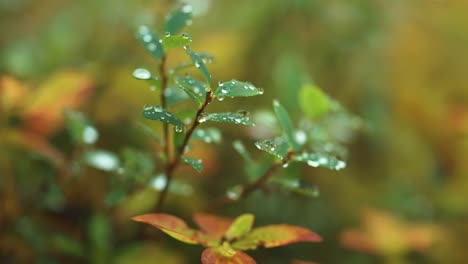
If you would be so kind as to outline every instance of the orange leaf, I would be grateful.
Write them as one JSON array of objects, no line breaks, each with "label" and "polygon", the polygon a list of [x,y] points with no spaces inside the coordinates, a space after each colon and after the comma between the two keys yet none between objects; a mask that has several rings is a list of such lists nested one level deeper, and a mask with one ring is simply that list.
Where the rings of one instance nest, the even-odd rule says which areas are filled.
[{"label": "orange leaf", "polygon": [[212,215],[203,213],[198,213],[193,216],[194,222],[210,237],[219,239],[223,236],[230,226],[233,220],[226,218]]},{"label": "orange leaf", "polygon": [[7,110],[7,111],[15,107],[18,107],[24,99],[27,94],[29,89],[17,80],[11,77],[7,76],[2,76],[0,79],[0,107]]},{"label": "orange leaf", "polygon": [[159,229],[174,238],[185,243],[192,244],[199,244],[206,245],[206,239],[203,234],[198,231],[189,228],[185,221],[177,217],[171,215],[165,214],[160,214],[148,214],[137,216],[132,218],[133,221],[142,222],[151,225]]},{"label": "orange leaf", "polygon": [[323,239],[319,235],[307,229],[301,227],[286,225],[271,225],[254,229],[243,238],[236,242],[232,244],[233,248],[241,250],[251,250],[255,249],[259,246],[263,246],[267,248],[277,247],[294,243],[303,242],[319,242]]},{"label": "orange leaf", "polygon": [[342,245],[348,248],[370,253],[375,253],[376,250],[375,247],[370,241],[367,234],[359,230],[353,230],[355,229],[351,230],[347,230],[342,232],[340,236],[340,241]]},{"label": "orange leaf", "polygon": [[66,108],[75,109],[84,103],[91,93],[93,86],[92,80],[86,74],[70,71],[66,71],[54,75],[39,87],[32,92],[28,97],[28,101],[24,107],[24,115],[27,131],[34,134],[49,135],[54,132],[62,125],[63,117],[63,110]]},{"label": "orange leaf", "polygon": [[203,264],[256,264],[255,260],[248,255],[241,251],[237,251],[235,255],[229,258],[225,257],[218,253],[215,249],[211,248],[208,248],[203,251],[201,259]]}]

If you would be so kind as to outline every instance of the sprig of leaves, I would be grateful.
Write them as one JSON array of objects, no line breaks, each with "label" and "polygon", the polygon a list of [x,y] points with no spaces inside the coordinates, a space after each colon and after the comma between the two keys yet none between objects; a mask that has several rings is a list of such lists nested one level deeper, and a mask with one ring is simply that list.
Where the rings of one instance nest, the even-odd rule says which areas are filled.
[{"label": "sprig of leaves", "polygon": [[201,230],[192,229],[181,219],[175,216],[164,214],[149,214],[137,216],[131,219],[135,221],[145,223],[154,226],[175,239],[188,244],[196,244],[204,246],[206,249],[202,252],[201,260],[203,264],[213,264],[217,263],[234,264],[253,264],[257,262],[243,251],[254,250],[260,247],[269,248],[278,247],[294,243],[303,242],[320,242],[322,239],[319,235],[305,228],[283,224],[266,226],[253,228],[254,219],[254,215],[250,214],[243,214],[234,219],[228,219],[213,215],[199,213],[194,216],[194,220],[201,229]]},{"label": "sprig of leaves", "polygon": [[[192,38],[185,33],[180,34],[186,25],[191,24],[192,14],[192,9],[190,5],[184,5],[172,12],[166,17],[163,34],[159,34],[150,30],[147,26],[141,26],[137,33],[137,37],[143,46],[159,63],[158,76],[143,68],[137,68],[132,75],[137,79],[149,82],[152,87],[158,87],[160,92],[160,105],[145,105],[142,112],[142,116],[147,119],[163,123],[163,134],[162,141],[164,148],[164,165],[163,172],[167,180],[167,184],[162,191],[156,208],[160,211],[167,195],[175,169],[182,163],[192,167],[197,172],[203,172],[203,161],[197,158],[185,156],[185,152],[192,139],[202,139],[207,143],[220,141],[220,136],[214,134],[212,129],[206,136],[204,130],[198,130],[199,126],[207,121],[222,122],[250,126],[254,126],[246,111],[219,113],[205,113],[207,107],[214,98],[221,100],[225,97],[243,97],[254,96],[263,94],[263,90],[250,83],[234,80],[219,83],[216,89],[212,91],[212,76],[206,64],[213,60],[209,54],[202,52],[195,52],[189,46],[192,42]],[[181,121],[187,119],[178,112],[169,109],[173,104],[192,99],[197,107],[193,116],[189,117],[192,121],[189,125]],[[169,50],[183,47],[190,61],[174,67],[167,71],[167,58]],[[191,76],[179,76],[178,70],[189,67],[195,67],[204,78],[203,82]],[[169,147],[170,132],[167,125],[174,125],[174,148]],[[181,95],[174,99],[174,95]],[[173,154],[170,149],[174,149]]]}]

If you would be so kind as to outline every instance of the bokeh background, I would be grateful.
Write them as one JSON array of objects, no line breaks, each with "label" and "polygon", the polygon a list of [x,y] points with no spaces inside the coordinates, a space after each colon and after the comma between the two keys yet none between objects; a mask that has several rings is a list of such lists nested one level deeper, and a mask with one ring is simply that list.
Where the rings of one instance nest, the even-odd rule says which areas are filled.
[{"label": "bokeh background", "polygon": [[[193,37],[192,50],[212,52],[217,62],[208,66],[215,80],[246,79],[265,90],[265,96],[213,104],[213,109],[246,108],[267,124],[272,99],[277,98],[288,108],[295,122],[302,117],[298,95],[304,82],[314,83],[360,120],[359,128],[349,132],[345,120],[334,122],[329,129],[347,139],[348,167],[338,172],[293,166],[283,173],[300,173],[308,183],[319,189],[321,195],[311,199],[273,188],[218,212],[227,217],[246,212],[255,213],[257,224],[289,223],[311,228],[324,238],[324,243],[292,245],[281,249],[260,250],[251,254],[261,263],[289,263],[293,259],[323,263],[454,263],[468,263],[465,241],[468,234],[468,88],[468,0],[326,0],[223,0],[190,0],[194,10],[193,25],[185,30]],[[160,168],[153,155],[159,149],[134,123],[143,121],[139,113],[143,104],[157,102],[158,97],[145,83],[132,78],[133,68],[140,67],[154,68],[158,65],[144,50],[135,38],[135,29],[142,23],[158,28],[174,1],[0,0],[0,263],[198,263],[202,248],[176,243],[152,229],[130,221],[130,217],[152,211],[159,192],[152,187],[124,189],[141,183],[134,174],[123,176],[107,168],[88,166],[80,159],[89,147],[75,143],[62,113],[65,107],[79,111],[98,130],[99,139],[92,148],[106,151],[108,159],[117,158],[140,175],[155,176]],[[192,213],[228,188],[246,180],[242,160],[231,147],[232,140],[241,138],[256,157],[262,156],[252,146],[253,140],[269,137],[272,129],[259,126],[254,130],[222,125],[223,141],[220,145],[194,144],[191,151],[204,159],[206,170],[201,176],[186,168],[178,171],[179,183],[168,200],[167,211],[188,219]],[[168,59],[172,65],[187,60],[182,53],[173,52]],[[112,204],[123,188],[125,195]]]}]

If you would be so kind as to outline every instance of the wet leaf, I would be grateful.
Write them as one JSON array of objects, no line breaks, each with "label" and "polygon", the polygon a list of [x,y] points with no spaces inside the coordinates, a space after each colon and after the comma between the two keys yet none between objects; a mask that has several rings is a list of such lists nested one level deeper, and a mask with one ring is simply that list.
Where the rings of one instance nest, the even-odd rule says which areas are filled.
[{"label": "wet leaf", "polygon": [[168,15],[165,20],[165,24],[164,29],[165,33],[169,33],[170,35],[174,35],[178,33],[186,26],[191,24],[192,18],[192,6],[190,5],[185,5],[180,8],[175,10]]},{"label": "wet leaf", "polygon": [[145,49],[154,57],[159,60],[163,59],[164,53],[163,47],[161,43],[162,41],[160,37],[157,33],[153,32],[150,31],[149,27],[143,25],[141,26],[140,26],[137,32],[137,37],[140,42]]},{"label": "wet leaf", "polygon": [[183,162],[191,167],[198,172],[202,172],[203,171],[203,167],[202,160],[200,159],[188,157],[183,157],[182,160]]},{"label": "wet leaf", "polygon": [[149,153],[145,152],[132,148],[125,147],[121,152],[122,164],[118,172],[130,178],[132,178],[137,182],[144,183],[153,173],[155,168],[155,164],[152,155]]},{"label": "wet leaf", "polygon": [[217,250],[213,248],[208,248],[203,251],[202,255],[202,259],[201,259],[203,264],[256,264],[255,260],[248,255],[243,252],[239,251],[236,252],[233,256],[229,258],[224,256]]},{"label": "wet leaf", "polygon": [[183,129],[184,125],[175,115],[167,111],[161,107],[159,106],[145,106],[142,113],[143,117],[144,117],[151,120],[155,120],[168,123],[180,128]]},{"label": "wet leaf", "polygon": [[203,244],[205,241],[201,233],[188,227],[185,221],[177,217],[171,215],[158,213],[156,214],[149,214],[137,216],[132,218],[132,220],[139,222],[145,223],[153,226],[159,229],[167,234],[172,237],[182,242],[190,244]]},{"label": "wet leaf", "polygon": [[186,45],[189,45],[192,41],[192,40],[188,35],[184,34],[180,35],[174,35],[164,36],[162,39],[162,45],[165,51],[173,48],[182,47]]},{"label": "wet leaf", "polygon": [[236,239],[241,237],[248,233],[251,229],[253,225],[254,221],[254,215],[250,214],[243,214],[235,219],[232,223],[228,230],[226,232],[225,237],[229,240]]},{"label": "wet leaf", "polygon": [[240,154],[243,159],[245,163],[244,169],[247,176],[251,179],[256,179],[258,176],[259,165],[253,160],[250,154],[243,143],[238,140],[234,140],[233,145],[234,149]]},{"label": "wet leaf", "polygon": [[113,153],[108,151],[100,150],[92,150],[94,151],[89,151],[84,154],[83,158],[85,163],[90,166],[95,168],[98,169],[106,171],[112,171],[116,170],[119,166],[120,162],[117,156]]},{"label": "wet leaf", "polygon": [[135,79],[142,80],[150,80],[154,78],[149,70],[148,70],[144,68],[138,68],[134,70],[132,74]]},{"label": "wet leaf", "polygon": [[188,97],[186,93],[182,90],[176,87],[167,87],[165,90],[165,92],[166,102],[168,106],[176,105],[177,104],[183,102],[188,99]]},{"label": "wet leaf", "polygon": [[253,229],[253,230],[241,239],[233,243],[232,245],[234,249],[243,250],[253,250],[260,246],[267,248],[277,247],[294,243],[303,242],[319,242],[322,240],[320,236],[313,232],[307,229],[301,227],[286,225],[271,225]]},{"label": "wet leaf", "polygon": [[181,148],[184,141],[185,140],[185,136],[186,134],[181,131],[182,132],[177,132],[177,130],[175,134],[174,132],[173,142],[176,149],[180,149]]},{"label": "wet leaf", "polygon": [[98,139],[99,135],[97,129],[93,126],[91,124],[85,115],[82,113],[67,109],[64,112],[65,120],[68,129],[71,135],[74,142],[81,144],[94,144]]},{"label": "wet leaf", "polygon": [[237,113],[229,112],[227,113],[216,113],[206,114],[202,116],[199,118],[199,122],[202,123],[207,121],[220,122],[230,123],[243,125],[250,126],[255,126],[255,124],[246,116],[240,113]]},{"label": "wet leaf", "polygon": [[302,86],[302,88],[299,94],[299,103],[302,110],[307,116],[307,117],[311,119],[315,119],[320,116],[329,111],[332,105],[327,95],[323,93],[321,89],[314,85],[308,85]]},{"label": "wet leaf", "polygon": [[226,232],[232,223],[232,219],[230,219],[213,215],[202,213],[198,213],[193,216],[194,221],[201,229],[203,231],[211,238],[215,238],[220,239]]},{"label": "wet leaf", "polygon": [[309,166],[314,167],[321,167],[334,170],[340,170],[345,168],[347,164],[343,161],[331,156],[325,154],[309,153],[303,153],[301,154],[293,157],[293,161],[294,160],[307,163]]},{"label": "wet leaf", "polygon": [[208,84],[212,83],[211,82],[211,74],[210,74],[208,69],[205,64],[204,60],[196,53],[191,50],[188,46],[184,46],[184,48],[186,52],[190,57],[196,68],[199,69],[205,78]]},{"label": "wet leaf", "polygon": [[239,140],[236,140],[233,142],[233,146],[235,150],[239,153],[244,160],[245,161],[248,163],[254,162],[250,154],[247,150],[244,144]]},{"label": "wet leaf", "polygon": [[278,138],[274,140],[265,140],[258,142],[255,143],[255,146],[259,149],[268,153],[282,160],[286,158],[288,154],[288,151],[290,147],[288,141],[282,138]]},{"label": "wet leaf", "polygon": [[299,179],[298,179],[273,178],[271,181],[277,184],[281,187],[293,193],[307,197],[311,198],[315,198],[319,196],[320,194],[319,189],[315,186],[309,185],[300,181]]},{"label": "wet leaf", "polygon": [[251,96],[262,95],[264,91],[262,90],[264,89],[256,88],[255,86],[248,82],[243,82],[235,80],[231,80],[231,81],[224,82],[220,82],[219,85],[214,94],[214,96],[219,98],[222,97],[222,98],[227,97],[247,97]]},{"label": "wet leaf", "polygon": [[222,135],[220,130],[216,128],[197,128],[194,132],[191,137],[191,139],[200,140],[201,140],[206,143],[220,143],[222,138]]},{"label": "wet leaf", "polygon": [[199,97],[201,97],[205,96],[205,92],[207,88],[206,84],[190,76],[185,76],[183,77],[176,77],[174,78],[176,83],[180,86],[182,86],[190,90],[194,93]]},{"label": "wet leaf", "polygon": [[288,139],[289,143],[294,150],[298,150],[299,146],[296,141],[294,136],[294,132],[291,120],[288,113],[284,107],[276,100],[274,100],[273,105],[276,114],[279,122]]},{"label": "wet leaf", "polygon": [[203,100],[200,95],[195,92],[193,88],[188,85],[187,80],[184,81],[183,79],[179,78],[175,78],[175,80],[178,85],[182,90],[187,95],[199,106],[201,106],[203,102]]}]

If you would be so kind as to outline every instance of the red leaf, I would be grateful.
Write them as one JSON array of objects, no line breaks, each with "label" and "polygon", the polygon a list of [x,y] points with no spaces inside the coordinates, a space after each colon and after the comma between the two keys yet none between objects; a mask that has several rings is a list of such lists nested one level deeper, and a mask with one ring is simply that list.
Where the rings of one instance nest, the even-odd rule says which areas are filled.
[{"label": "red leaf", "polygon": [[203,264],[256,264],[256,261],[248,255],[241,251],[237,251],[235,255],[233,257],[229,258],[223,256],[218,253],[215,249],[211,248],[208,248],[203,251],[201,260]]},{"label": "red leaf", "polygon": [[215,238],[219,239],[223,236],[230,226],[233,221],[230,219],[203,213],[198,213],[193,216],[194,222],[211,238]]},{"label": "red leaf", "polygon": [[256,249],[259,245],[268,248],[277,247],[294,243],[303,242],[318,242],[323,241],[321,237],[315,233],[307,229],[301,227],[286,225],[271,225],[267,226],[253,229],[250,233],[240,240],[232,244],[232,247],[236,249],[243,250]]},{"label": "red leaf", "polygon": [[189,228],[185,221],[177,217],[171,215],[165,214],[148,214],[137,216],[132,218],[132,220],[145,223],[153,226],[159,229],[174,238],[183,242],[191,244],[199,244],[206,245],[206,239],[203,234],[198,231]]}]

